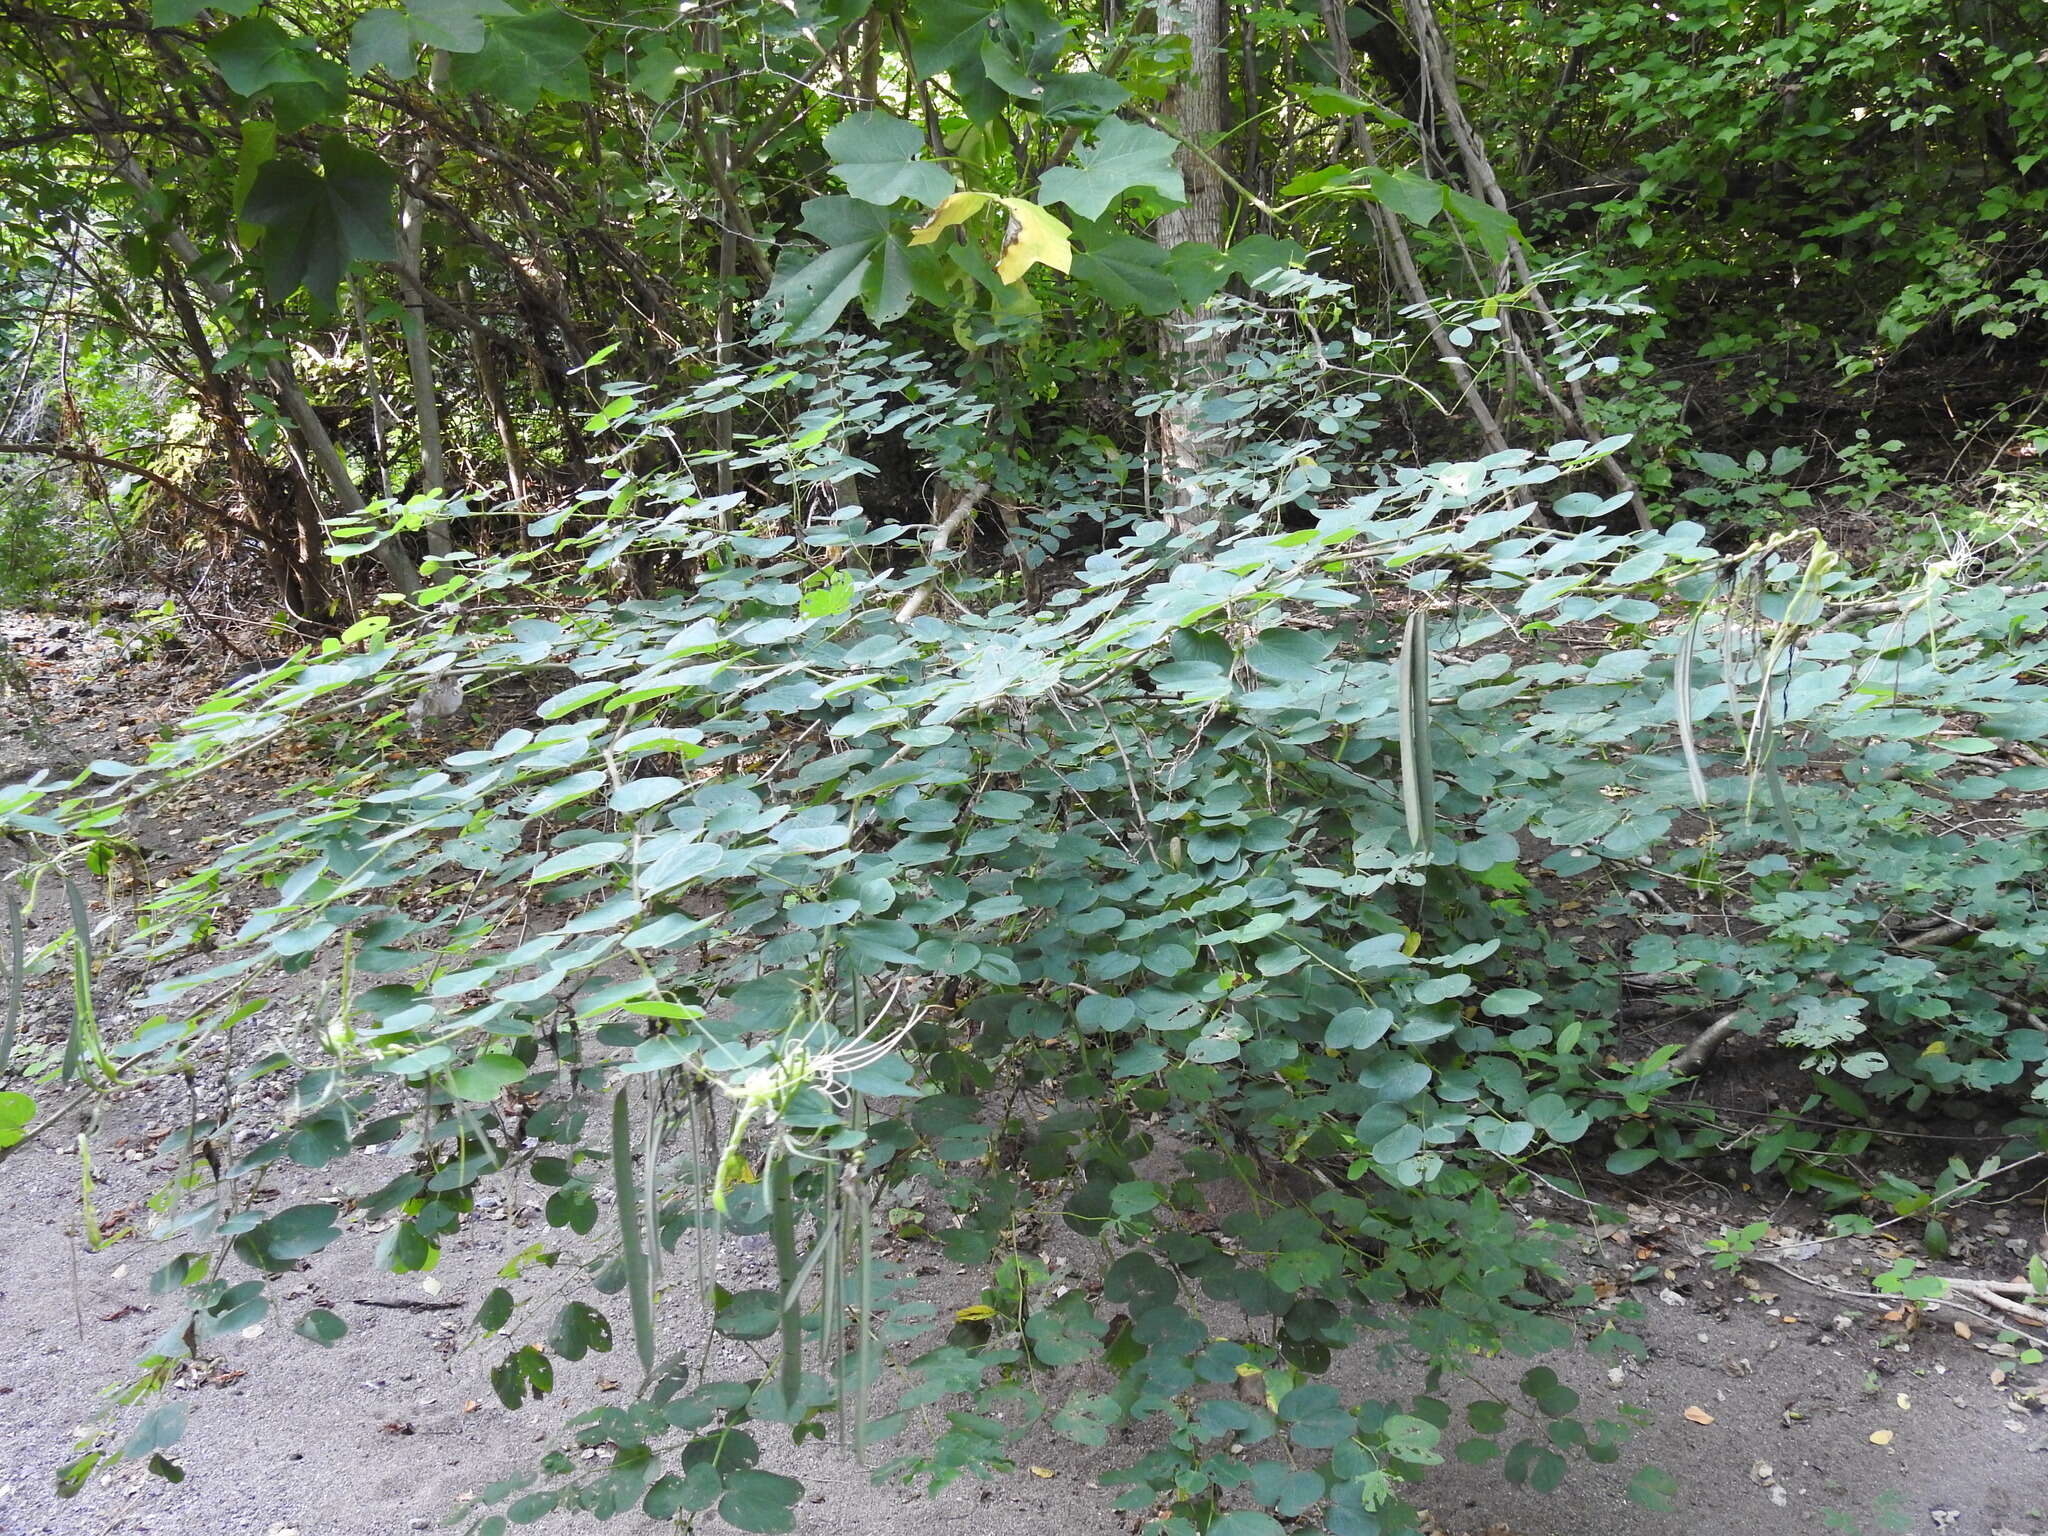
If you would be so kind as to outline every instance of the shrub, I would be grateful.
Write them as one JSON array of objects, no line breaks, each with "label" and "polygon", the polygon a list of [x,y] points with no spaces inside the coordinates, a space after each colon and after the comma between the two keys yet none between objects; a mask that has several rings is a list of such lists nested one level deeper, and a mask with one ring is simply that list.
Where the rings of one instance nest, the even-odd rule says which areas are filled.
[{"label": "shrub", "polygon": [[[1798,532],[1731,556],[1691,525],[1613,534],[1597,497],[1561,492],[1597,444],[1413,468],[1290,435],[1297,389],[1332,357],[1249,328],[1206,485],[1219,521],[1192,535],[1143,519],[1039,605],[907,600],[973,590],[946,561],[892,569],[904,528],[800,511],[850,460],[802,356],[664,408],[618,394],[619,463],[681,412],[782,388],[809,430],[762,448],[787,502],[702,497],[691,472],[627,473],[513,554],[451,558],[415,614],[370,617],[264,682],[221,694],[140,766],[96,765],[100,788],[15,790],[0,812],[65,865],[134,803],[325,718],[453,692],[519,722],[434,764],[348,765],[255,822],[246,840],[144,905],[125,947],[164,967],[136,1039],[74,1050],[132,1075],[177,1070],[251,1015],[265,978],[321,968],[344,992],[321,1034],[264,1067],[293,1076],[295,1112],[185,1207],[160,1284],[189,1306],[196,1348],[265,1313],[265,1279],[345,1238],[349,1216],[393,1217],[377,1261],[401,1274],[427,1267],[486,1181],[516,1164],[548,1188],[551,1226],[589,1234],[609,1187],[618,1229],[581,1295],[508,1338],[534,1291],[509,1281],[475,1320],[504,1349],[491,1381],[508,1408],[552,1390],[552,1362],[632,1339],[639,1390],[577,1421],[607,1463],[550,1453],[533,1477],[486,1491],[472,1528],[490,1534],[551,1509],[719,1514],[741,1530],[789,1530],[799,1484],[756,1467],[761,1426],[901,1448],[882,1470],[935,1483],[1004,1466],[1015,1435],[1039,1423],[1086,1445],[1142,1423],[1148,1449],[1114,1481],[1123,1508],[1166,1507],[1157,1530],[1250,1536],[1307,1514],[1339,1536],[1402,1526],[1401,1489],[1449,1452],[1548,1489],[1574,1457],[1616,1461],[1629,1425],[1595,1418],[1541,1365],[1521,1379],[1531,1432],[1498,1403],[1345,1401],[1321,1379],[1338,1351],[1366,1341],[1456,1369],[1475,1353],[1633,1344],[1586,1292],[1558,1315],[1552,1249],[1506,1207],[1546,1148],[1597,1144],[1617,1174],[1717,1151],[1727,1137],[1661,1105],[1679,1040],[1629,1061],[1617,1004],[1642,972],[1798,1052],[1845,1102],[1987,1095],[2040,1144],[2048,1037],[2029,1022],[2030,963],[2043,939],[2039,811],[1969,825],[1983,803],[2048,779],[1996,756],[2041,729],[2048,597],[1923,584],[1887,597]],[[721,1333],[776,1343],[772,1370],[705,1380],[655,1350],[666,1252],[766,1232],[779,1284],[708,1297]],[[955,477],[985,470],[977,404],[904,357],[848,346],[828,388],[889,405],[875,425]],[[930,1238],[988,1276],[981,1303],[935,1327],[871,1244],[881,1211],[914,1179],[953,1213]],[[376,1147],[398,1171],[348,1204],[252,1205],[265,1167],[316,1167]],[[1101,1250],[1100,1299],[1005,1242],[1022,1216],[1047,1207]],[[1208,1227],[1188,1219],[1226,1179],[1275,1195]],[[621,563],[692,578],[630,602],[604,595]],[[66,1474],[78,1483],[113,1453],[95,1440]],[[1694,923],[1686,894],[1707,894],[1729,920]],[[225,892],[254,904],[232,933],[219,920]],[[175,1372],[180,1343],[144,1365],[145,1385]],[[330,1343],[341,1320],[316,1311],[296,1327]],[[1111,1388],[1069,1384],[1084,1361],[1109,1369]],[[1669,1481],[1646,1467],[1634,1492],[1659,1503]],[[1827,1175],[1788,1142],[1763,1155]]]}]

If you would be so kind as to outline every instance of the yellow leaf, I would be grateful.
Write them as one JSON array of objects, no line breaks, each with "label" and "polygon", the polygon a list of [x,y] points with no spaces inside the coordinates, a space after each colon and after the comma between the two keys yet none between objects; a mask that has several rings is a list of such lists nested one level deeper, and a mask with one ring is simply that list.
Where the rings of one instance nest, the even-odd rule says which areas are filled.
[{"label": "yellow leaf", "polygon": [[1418,952],[1422,942],[1422,936],[1419,931],[1404,928],[1405,937],[1402,947],[1402,952],[1405,956],[1412,957]]},{"label": "yellow leaf", "polygon": [[1871,1433],[1869,1437],[1870,1443],[1880,1446],[1886,1446],[1893,1442],[1894,1432],[1889,1429],[1881,1429]]},{"label": "yellow leaf", "polygon": [[1714,1416],[1698,1405],[1687,1406],[1683,1413],[1683,1417],[1694,1424],[1703,1425],[1711,1425],[1716,1422]]},{"label": "yellow leaf", "polygon": [[1054,1471],[1044,1467],[1034,1465],[1029,1468],[1032,1475],[1049,1480],[1057,1475]]},{"label": "yellow leaf", "polygon": [[1247,1378],[1262,1374],[1259,1367],[1246,1363],[1239,1363],[1234,1367],[1236,1375],[1240,1378]]},{"label": "yellow leaf", "polygon": [[956,1320],[962,1323],[990,1322],[997,1314],[992,1306],[977,1304],[958,1309],[955,1314]]},{"label": "yellow leaf", "polygon": [[948,229],[963,222],[985,207],[991,199],[989,194],[971,191],[955,192],[943,200],[934,211],[928,220],[914,231],[909,242],[913,246],[933,243]]},{"label": "yellow leaf", "polygon": [[1070,272],[1072,260],[1069,228],[1043,208],[1022,199],[1005,197],[997,199],[1013,216],[1010,236],[1002,257],[996,268],[997,276],[1006,284],[1018,282],[1036,264],[1045,264],[1062,273]]},{"label": "yellow leaf", "polygon": [[1922,1053],[1923,1056],[1946,1054],[1947,1050],[1947,1042],[1943,1040],[1935,1040],[1925,1047]]}]

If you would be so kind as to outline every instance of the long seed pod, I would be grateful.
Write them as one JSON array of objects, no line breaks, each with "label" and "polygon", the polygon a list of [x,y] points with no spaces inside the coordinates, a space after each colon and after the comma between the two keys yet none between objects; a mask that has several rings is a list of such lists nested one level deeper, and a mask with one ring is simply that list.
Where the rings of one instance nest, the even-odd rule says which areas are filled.
[{"label": "long seed pod", "polygon": [[771,1150],[765,1184],[770,1204],[769,1226],[782,1288],[780,1329],[782,1349],[779,1381],[785,1404],[792,1411],[800,1393],[803,1356],[801,1292],[804,1276],[799,1274],[796,1249],[796,1214],[790,1153]]},{"label": "long seed pod", "polygon": [[1675,699],[1678,736],[1691,790],[1697,804],[1703,812],[1710,812],[1709,794],[1695,735],[1694,716],[1695,710],[1694,667],[1699,638],[1706,612],[1706,604],[1703,600],[1680,638],[1674,663]]},{"label": "long seed pod", "polygon": [[72,927],[73,993],[73,1015],[65,1046],[60,1073],[61,1081],[69,1082],[75,1079],[96,1030],[91,980],[92,961],[89,912],[83,893],[74,880],[64,879]]},{"label": "long seed pod", "polygon": [[1429,678],[1429,647],[1426,613],[1419,608],[1409,614],[1405,626],[1398,667],[1397,700],[1402,797],[1410,842],[1418,852],[1427,850],[1433,826],[1436,792],[1430,741]]},{"label": "long seed pod", "polygon": [[723,1235],[723,1211],[715,1194],[717,1170],[723,1154],[718,1126],[717,1099],[707,1097],[701,1101],[700,1119],[704,1140],[698,1164],[698,1189],[700,1220],[705,1224],[699,1250],[703,1265],[700,1293],[705,1307],[715,1309],[716,1268]]},{"label": "long seed pod", "polygon": [[645,1145],[642,1161],[645,1183],[642,1217],[644,1225],[643,1243],[650,1290],[658,1290],[661,1284],[663,1251],[660,1239],[661,1202],[662,1196],[659,1168],[668,1106],[665,1090],[669,1075],[663,1072],[650,1079],[648,1092],[649,1108]]},{"label": "long seed pod", "polygon": [[4,904],[7,934],[8,969],[4,1016],[4,1022],[0,1022],[0,1074],[4,1074],[11,1058],[17,1035],[26,982],[26,932],[20,900],[13,889],[0,893],[0,904]]},{"label": "long seed pod", "polygon": [[612,1110],[612,1152],[616,1199],[635,1342],[644,1377],[653,1375],[655,1350],[652,1282],[639,1217],[639,1202],[633,1170],[633,1147],[627,1085],[622,1085],[614,1094]]},{"label": "long seed pod", "polygon": [[846,1401],[849,1383],[844,1350],[844,1283],[849,1241],[849,1224],[845,1219],[844,1165],[827,1169],[829,1210],[830,1250],[826,1255],[822,1274],[820,1312],[820,1360],[833,1376],[835,1400],[835,1439],[843,1450],[847,1443]]},{"label": "long seed pod", "polygon": [[865,1179],[855,1176],[852,1193],[856,1209],[854,1254],[856,1338],[853,1371],[855,1394],[853,1406],[853,1448],[857,1459],[866,1452],[868,1436],[868,1391],[874,1375],[872,1349],[874,1304],[872,1194]]}]

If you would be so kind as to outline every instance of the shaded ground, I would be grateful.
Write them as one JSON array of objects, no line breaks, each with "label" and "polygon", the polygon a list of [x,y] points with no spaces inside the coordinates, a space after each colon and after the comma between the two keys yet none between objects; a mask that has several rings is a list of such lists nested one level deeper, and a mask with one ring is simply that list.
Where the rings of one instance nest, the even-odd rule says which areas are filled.
[{"label": "shaded ground", "polygon": [[[368,1242],[343,1243],[276,1287],[282,1308],[251,1335],[221,1341],[213,1361],[176,1388],[190,1411],[178,1486],[123,1466],[68,1503],[53,1497],[51,1472],[170,1314],[144,1283],[163,1255],[134,1232],[170,1165],[155,1149],[182,1109],[163,1087],[113,1103],[95,1123],[61,1125],[0,1165],[0,1531],[9,1536],[375,1536],[433,1528],[471,1491],[530,1462],[561,1425],[560,1403],[599,1399],[610,1356],[566,1367],[555,1399],[515,1415],[502,1410],[485,1383],[486,1358],[458,1348],[469,1318],[507,1256],[544,1233],[531,1186],[514,1186],[449,1248],[429,1287],[370,1267]],[[1881,1244],[1809,1244],[1786,1255],[1794,1270],[1712,1271],[1703,1244],[1725,1226],[1770,1219],[1795,1240],[1812,1220],[1722,1194],[1712,1206],[1656,1201],[1603,1226],[1563,1197],[1527,1212],[1573,1230],[1584,1275],[1643,1307],[1644,1362],[1578,1354],[1547,1359],[1599,1417],[1636,1404],[1649,1422],[1617,1467],[1576,1466],[1562,1489],[1547,1497],[1507,1486],[1496,1467],[1446,1466],[1415,1494],[1444,1532],[1503,1536],[1756,1536],[1787,1531],[2048,1536],[2048,1373],[2020,1366],[1989,1324],[1941,1309],[1917,1317],[1853,1296],[1889,1258]],[[959,1484],[932,1500],[883,1487],[833,1452],[779,1453],[773,1465],[801,1472],[808,1489],[801,1531],[850,1536],[918,1528],[986,1536],[1129,1532],[1138,1517],[1116,1512],[1094,1476],[1143,1448],[1126,1440],[1092,1453],[1048,1437],[1027,1444],[1017,1474],[997,1484]],[[146,735],[163,710],[201,695],[217,674],[165,660],[121,661],[117,636],[51,635],[51,619],[0,619],[18,652],[40,645],[31,668],[59,747],[29,742],[18,696],[0,699],[0,763],[115,755]],[[2006,1275],[2047,1231],[2038,1199],[1963,1223],[1982,1273]],[[150,835],[155,878],[233,820],[236,807],[209,801],[166,816]],[[360,1159],[318,1172],[290,1169],[284,1194],[304,1200],[363,1191],[389,1174],[377,1160]],[[1456,1408],[1477,1395],[1512,1396],[1525,1361],[1474,1361],[1470,1381],[1435,1387]],[[1366,1361],[1345,1361],[1335,1377],[1353,1395],[1405,1397],[1428,1389],[1419,1369],[1377,1376]],[[1663,1466],[1679,1483],[1675,1512],[1650,1514],[1625,1499],[1629,1477],[1644,1460]],[[314,1305],[341,1313],[351,1332],[328,1351],[292,1335],[293,1323]],[[689,1296],[670,1294],[660,1324],[676,1342],[701,1336],[703,1316]],[[739,1242],[723,1258],[730,1284],[758,1283],[770,1260]],[[930,1299],[951,1307],[968,1281],[934,1263]],[[95,1186],[88,1221],[77,1136],[87,1132]],[[549,1536],[590,1527],[557,1517],[524,1528]],[[31,1015],[29,1043],[46,1042],[56,1017]],[[652,1532],[650,1521],[622,1516],[609,1529]]]}]

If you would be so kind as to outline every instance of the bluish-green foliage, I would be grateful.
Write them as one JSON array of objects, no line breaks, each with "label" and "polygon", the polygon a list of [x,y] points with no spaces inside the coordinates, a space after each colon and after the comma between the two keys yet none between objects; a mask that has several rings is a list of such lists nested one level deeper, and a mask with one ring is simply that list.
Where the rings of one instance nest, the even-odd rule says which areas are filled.
[{"label": "bluish-green foliage", "polygon": [[[323,1031],[270,1064],[297,1083],[293,1123],[243,1152],[231,1176],[382,1148],[396,1170],[355,1208],[395,1220],[376,1251],[388,1270],[421,1271],[504,1169],[531,1171],[555,1229],[615,1239],[572,1301],[511,1274],[476,1320],[492,1336],[552,1295],[491,1372],[508,1407],[554,1390],[554,1361],[636,1344],[636,1392],[579,1420],[578,1440],[619,1450],[599,1468],[564,1451],[484,1497],[476,1530],[572,1506],[788,1530],[800,1486],[755,1465],[769,1427],[886,1449],[885,1472],[937,1482],[1005,1466],[1016,1435],[1040,1424],[1085,1445],[1145,1427],[1116,1499],[1171,1532],[1264,1531],[1301,1516],[1340,1536],[1406,1527],[1402,1489],[1449,1453],[1547,1489],[1576,1457],[1615,1461],[1629,1426],[1579,1417],[1577,1398],[1539,1365],[1521,1391],[1548,1429],[1526,1434],[1492,1401],[1348,1401],[1320,1378],[1350,1345],[1415,1352],[1456,1373],[1475,1352],[1630,1346],[1611,1309],[1543,1303],[1552,1252],[1503,1205],[1549,1149],[1579,1146],[1622,1173],[1740,1146],[1831,1200],[1865,1195],[1839,1153],[1789,1120],[1714,1126],[1668,1095],[1677,1041],[1643,1052],[1615,1024],[1625,987],[1651,982],[1796,1056],[1851,1120],[1962,1095],[2004,1117],[2014,1150],[2043,1144],[2048,1038],[2032,1021],[2043,813],[1999,805],[2048,779],[1999,755],[2047,724],[2048,597],[1965,586],[1940,567],[1905,592],[1879,592],[1804,533],[1725,553],[1692,524],[1615,534],[1570,477],[1601,449],[1581,442],[1418,468],[1343,447],[1342,380],[1371,373],[1376,343],[1314,343],[1265,321],[1237,332],[1241,377],[1211,398],[1210,523],[1186,533],[1107,501],[1086,515],[1127,531],[1036,604],[1009,600],[1001,563],[895,565],[902,533],[819,491],[859,473],[849,419],[947,472],[1074,489],[988,430],[985,406],[910,355],[848,341],[718,380],[673,406],[621,387],[605,424],[622,451],[742,392],[785,401],[792,432],[741,448],[785,493],[778,504],[704,494],[698,465],[615,478],[511,555],[456,554],[426,592],[210,703],[143,765],[96,764],[94,788],[12,791],[0,814],[63,861],[118,830],[119,809],[327,716],[376,715],[458,681],[492,738],[427,763],[349,766],[253,824],[248,839],[146,904],[122,945],[163,968],[137,1036],[88,1046],[127,1075],[176,1070],[298,972],[341,989]],[[142,1374],[160,1382],[188,1347],[266,1315],[265,1277],[342,1239],[332,1203],[260,1210],[232,1178],[188,1195],[159,1289],[191,1310]],[[930,1233],[950,1260],[986,1270],[983,1300],[946,1321],[908,1295],[871,1240],[893,1190],[918,1179],[954,1214]],[[653,1352],[662,1295],[701,1284],[723,1334],[763,1342],[770,1366],[726,1380]],[[1018,1221],[1048,1208],[1100,1254],[1100,1300],[1010,1245]],[[779,1284],[727,1294],[684,1256],[750,1231],[772,1238]],[[1279,1169],[1307,1182],[1204,1227],[1184,1220],[1228,1181],[1269,1189]],[[625,561],[675,579],[630,602],[597,586]],[[436,514],[418,503],[365,520],[358,546]],[[215,925],[224,889],[262,894],[239,929]],[[340,1320],[313,1312],[295,1326],[329,1344]],[[1106,1365],[1108,1390],[1062,1372]]]}]

